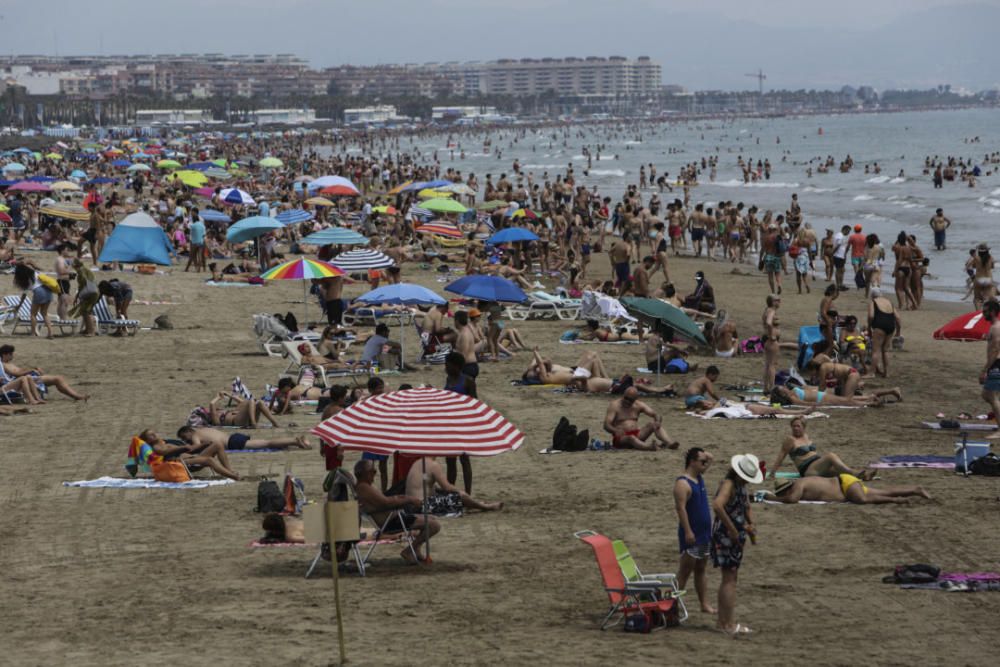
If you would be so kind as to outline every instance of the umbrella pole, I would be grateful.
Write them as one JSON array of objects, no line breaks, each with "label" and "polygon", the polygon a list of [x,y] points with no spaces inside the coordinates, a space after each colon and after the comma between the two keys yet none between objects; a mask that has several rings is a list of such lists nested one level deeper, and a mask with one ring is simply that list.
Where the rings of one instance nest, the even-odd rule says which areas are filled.
[{"label": "umbrella pole", "polygon": [[308,287],[309,281],[303,280],[304,296],[304,313],[303,326],[308,326]]},{"label": "umbrella pole", "polygon": [[337,625],[340,665],[347,663],[346,654],[339,589],[339,570],[334,539],[336,533],[335,526],[335,518],[334,514],[331,510],[329,501],[324,506],[325,512],[327,536],[327,541],[331,548],[332,576],[334,586],[335,598],[335,609]]},{"label": "umbrella pole", "polygon": [[422,485],[424,528],[424,542],[426,554],[426,558],[430,559],[430,538],[428,516],[426,500],[427,500],[426,457],[421,457],[422,469]]}]

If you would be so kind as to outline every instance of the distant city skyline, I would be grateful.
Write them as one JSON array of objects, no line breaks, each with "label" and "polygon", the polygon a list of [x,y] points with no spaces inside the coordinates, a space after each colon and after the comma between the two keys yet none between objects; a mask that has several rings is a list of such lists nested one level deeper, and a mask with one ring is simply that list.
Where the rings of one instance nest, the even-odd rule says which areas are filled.
[{"label": "distant city skyline", "polygon": [[692,89],[756,89],[758,81],[745,75],[762,68],[767,77],[764,89],[835,88],[844,85],[921,88],[944,84],[979,89],[1000,85],[1000,57],[993,44],[992,29],[1000,20],[1000,0],[972,3],[955,0],[909,0],[905,3],[874,3],[869,0],[845,0],[835,3],[800,0],[770,0],[763,12],[759,5],[731,0],[704,0],[698,5],[640,0],[624,0],[613,7],[590,0],[426,0],[417,7],[402,0],[375,0],[369,3],[331,3],[320,0],[286,0],[282,4],[257,0],[177,0],[159,5],[103,0],[88,1],[50,0],[43,6],[21,3],[0,8],[1,54],[96,55],[155,53],[295,53],[317,68],[347,64],[363,65],[414,62],[491,60],[501,58],[621,55],[630,58],[646,55],[663,64],[663,83],[676,83]]}]

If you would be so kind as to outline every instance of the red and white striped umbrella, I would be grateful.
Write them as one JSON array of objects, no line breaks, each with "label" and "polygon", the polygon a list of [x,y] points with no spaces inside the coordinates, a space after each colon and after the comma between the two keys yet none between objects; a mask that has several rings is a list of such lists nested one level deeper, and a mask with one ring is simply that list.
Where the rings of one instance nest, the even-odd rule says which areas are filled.
[{"label": "red and white striped umbrella", "polygon": [[329,443],[334,443],[344,448],[386,455],[398,452],[420,456],[452,456],[464,454],[483,456],[494,455],[519,448],[525,436],[504,417],[477,399],[445,390],[430,388],[416,388],[377,395],[350,406],[313,428],[311,432]]}]

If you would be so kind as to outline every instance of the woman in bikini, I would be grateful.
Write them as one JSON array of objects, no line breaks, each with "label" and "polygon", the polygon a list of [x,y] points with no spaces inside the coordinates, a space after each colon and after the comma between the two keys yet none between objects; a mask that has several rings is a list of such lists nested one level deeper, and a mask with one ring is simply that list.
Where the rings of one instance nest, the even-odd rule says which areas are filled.
[{"label": "woman in bikini", "polygon": [[887,377],[888,361],[888,354],[893,338],[901,334],[901,323],[898,313],[889,299],[883,297],[880,289],[871,289],[871,300],[868,306],[868,326],[872,339],[872,359],[876,376]]},{"label": "woman in bikini", "polygon": [[764,376],[763,380],[765,393],[774,387],[774,379],[777,372],[778,358],[780,350],[780,321],[777,315],[781,302],[781,296],[773,294],[767,297],[767,306],[762,316],[763,331],[762,340],[764,347]]},{"label": "woman in bikini", "polygon": [[900,309],[916,309],[916,303],[911,289],[910,276],[912,269],[912,260],[913,254],[905,232],[900,232],[895,243],[892,248],[896,260],[893,272],[894,280],[894,287]]},{"label": "woman in bikini", "polygon": [[653,246],[655,263],[650,274],[650,279],[657,269],[662,270],[665,281],[669,282],[669,278],[667,264],[667,255],[668,243],[664,231],[664,224],[661,222],[656,222],[653,226],[655,230],[655,237],[653,241]]},{"label": "woman in bikini", "polygon": [[640,340],[639,336],[628,332],[624,330],[614,331],[607,327],[600,326],[598,320],[587,320],[586,324],[583,330],[580,334],[578,339],[589,341],[609,342],[630,341],[636,341]]},{"label": "woman in bikini", "polygon": [[822,391],[815,387],[802,387],[794,386],[775,386],[771,392],[771,402],[786,405],[846,407],[875,407],[884,405],[883,396],[894,396],[899,402],[901,399],[901,391],[897,388],[885,390],[880,390],[868,395],[844,396],[838,396],[832,391]]},{"label": "woman in bikini", "polygon": [[825,347],[823,351],[828,353],[833,350],[835,338],[834,334],[838,318],[838,314],[834,307],[834,301],[839,297],[839,291],[835,283],[827,286],[824,292],[824,296],[820,301],[818,318],[820,329],[825,341]]},{"label": "woman in bikini", "polygon": [[871,470],[856,470],[849,467],[835,454],[818,454],[815,445],[807,433],[805,420],[800,417],[794,417],[790,423],[791,434],[785,437],[774,463],[768,466],[770,474],[773,478],[787,456],[802,477],[811,476],[834,477],[840,474],[850,474],[866,481],[872,479],[875,473]]}]

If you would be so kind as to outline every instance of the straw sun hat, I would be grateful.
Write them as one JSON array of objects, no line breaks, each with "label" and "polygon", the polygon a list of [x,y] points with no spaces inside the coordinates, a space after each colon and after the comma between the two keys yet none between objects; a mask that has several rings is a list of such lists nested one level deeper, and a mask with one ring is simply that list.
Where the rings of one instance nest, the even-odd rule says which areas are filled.
[{"label": "straw sun hat", "polygon": [[759,460],[754,454],[739,454],[732,457],[731,461],[731,465],[734,471],[744,480],[749,483],[758,484],[762,483],[764,478],[764,474],[760,469]]}]

